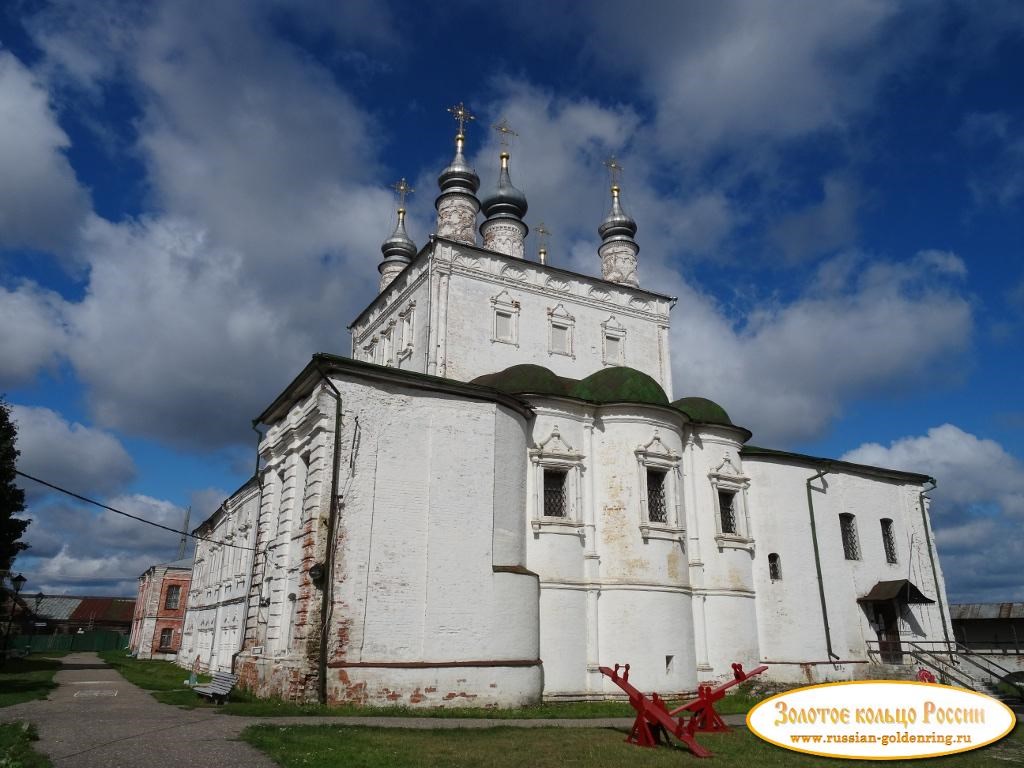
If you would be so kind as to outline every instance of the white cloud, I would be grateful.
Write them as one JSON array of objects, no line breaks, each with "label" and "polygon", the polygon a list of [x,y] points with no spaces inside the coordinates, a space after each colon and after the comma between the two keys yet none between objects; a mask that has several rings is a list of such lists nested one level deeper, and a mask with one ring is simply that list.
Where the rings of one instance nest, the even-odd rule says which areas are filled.
[{"label": "white cloud", "polygon": [[0,182],[0,248],[26,247],[63,253],[74,240],[79,225],[89,209],[88,196],[79,185],[64,153],[71,142],[59,125],[50,104],[47,91],[26,67],[8,52],[0,50],[0,168],[4,169]]},{"label": "white cloud", "polygon": [[949,423],[929,429],[926,435],[901,438],[886,446],[876,443],[867,443],[841,456],[844,460],[930,474],[936,478],[938,485],[932,494],[931,515],[949,595],[952,602],[1000,602],[1024,599],[1024,583],[1019,565],[1024,559],[1024,544],[1016,533],[1024,522],[1024,464],[994,440],[979,437]]},{"label": "white cloud", "polygon": [[[118,439],[110,433],[74,422],[70,423],[59,414],[49,408],[25,406],[13,403],[10,408],[18,429],[17,446],[21,453],[17,468],[27,473],[84,495],[105,494],[121,490],[135,475],[134,462]],[[19,482],[29,496],[31,512],[31,502],[49,493],[46,488],[30,481]]]},{"label": "white cloud", "polygon": [[0,335],[0,386],[13,386],[31,381],[40,370],[55,367],[66,348],[67,337],[63,314],[64,301],[57,293],[43,289],[31,282],[24,282],[11,291],[0,285],[0,327],[3,331]]}]

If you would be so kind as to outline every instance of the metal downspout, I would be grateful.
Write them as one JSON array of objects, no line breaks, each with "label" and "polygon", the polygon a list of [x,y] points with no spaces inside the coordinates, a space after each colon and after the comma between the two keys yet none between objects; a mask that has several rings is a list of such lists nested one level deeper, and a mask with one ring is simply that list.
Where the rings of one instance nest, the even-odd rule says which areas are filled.
[{"label": "metal downspout", "polygon": [[320,645],[318,657],[318,699],[320,704],[327,704],[327,676],[328,632],[329,607],[332,595],[334,556],[334,536],[336,524],[338,496],[336,492],[339,468],[341,431],[342,397],[340,392],[322,369],[318,360],[314,363],[318,373],[329,388],[335,393],[335,406],[334,440],[330,488],[330,504],[325,546],[324,581],[321,587],[321,624]]},{"label": "metal downspout", "polygon": [[942,590],[941,591],[936,568],[933,543],[924,502],[926,495],[937,487],[937,481],[929,476],[928,481],[932,488],[924,489],[919,493],[919,506],[921,511],[923,528],[935,587],[936,597],[939,607],[943,631],[947,649],[952,650],[948,630]]},{"label": "metal downspout", "polygon": [[841,658],[833,652],[827,609],[816,529],[816,523],[813,502],[811,482],[822,478],[831,471],[831,465],[827,464],[818,473],[807,479],[806,484],[807,499],[810,521],[815,564],[817,577],[820,602],[828,656],[829,660]]},{"label": "metal downspout", "polygon": [[258,420],[253,420],[251,424],[252,430],[257,433],[256,455],[254,473],[259,489],[258,499],[255,518],[253,522],[253,559],[248,571],[242,611],[243,625],[241,629],[239,647],[231,656],[231,674],[235,673],[237,656],[243,651],[245,646],[246,632],[248,625],[248,613],[252,583],[255,567],[256,548],[259,526],[259,519],[262,508],[264,485],[260,470],[260,460],[259,447],[263,436],[257,428]]}]

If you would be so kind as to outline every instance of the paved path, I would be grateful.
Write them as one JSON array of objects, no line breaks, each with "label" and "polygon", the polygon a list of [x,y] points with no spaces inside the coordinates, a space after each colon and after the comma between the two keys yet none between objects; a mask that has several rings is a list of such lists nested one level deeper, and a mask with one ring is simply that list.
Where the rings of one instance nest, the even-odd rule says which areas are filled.
[{"label": "paved path", "polygon": [[[74,653],[60,659],[63,666],[54,679],[60,685],[47,699],[0,708],[0,721],[24,720],[36,724],[40,738],[36,745],[59,768],[186,768],[209,765],[219,768],[270,768],[275,765],[268,757],[237,739],[242,730],[251,724],[293,725],[321,724],[424,729],[515,727],[616,728],[627,732],[632,724],[632,718],[515,720],[371,717],[236,717],[208,709],[185,710],[158,702],[147,692],[130,683],[93,653]],[[742,725],[745,719],[741,714],[723,718],[731,725]]]}]

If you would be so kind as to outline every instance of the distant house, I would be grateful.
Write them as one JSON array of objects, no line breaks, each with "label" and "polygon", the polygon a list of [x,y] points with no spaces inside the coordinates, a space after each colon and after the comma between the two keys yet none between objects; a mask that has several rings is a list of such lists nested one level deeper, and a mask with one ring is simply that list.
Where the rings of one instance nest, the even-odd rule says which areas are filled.
[{"label": "distant house", "polygon": [[104,630],[121,632],[126,634],[130,631],[135,604],[133,598],[50,595],[22,596],[32,618],[34,634],[65,634],[83,631]]},{"label": "distant house", "polygon": [[957,641],[977,652],[1020,655],[1024,653],[1024,602],[1005,602],[1003,603],[988,603],[954,604],[950,606],[953,630]]},{"label": "distant house", "polygon": [[161,658],[173,661],[181,645],[183,621],[186,610],[193,563],[191,557],[173,562],[154,565],[139,577],[139,589],[132,621],[129,648],[138,658]]}]

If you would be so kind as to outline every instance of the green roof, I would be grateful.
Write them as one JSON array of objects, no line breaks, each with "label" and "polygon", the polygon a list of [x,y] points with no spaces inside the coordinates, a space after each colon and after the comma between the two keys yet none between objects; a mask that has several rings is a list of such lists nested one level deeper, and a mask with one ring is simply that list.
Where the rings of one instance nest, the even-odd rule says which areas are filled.
[{"label": "green roof", "polygon": [[641,403],[668,406],[670,402],[663,389],[652,377],[635,369],[623,366],[616,366],[601,370],[576,383],[569,391],[570,396],[596,403],[607,403],[620,402]]},{"label": "green roof", "polygon": [[507,394],[544,394],[565,396],[569,394],[570,387],[575,384],[575,380],[559,377],[546,367],[532,364],[519,364],[496,373],[488,374],[473,379],[471,383],[490,387]]},{"label": "green roof", "polygon": [[701,397],[686,397],[673,402],[671,406],[685,413],[693,422],[733,426],[727,413],[720,405],[709,399]]}]

